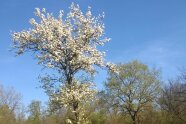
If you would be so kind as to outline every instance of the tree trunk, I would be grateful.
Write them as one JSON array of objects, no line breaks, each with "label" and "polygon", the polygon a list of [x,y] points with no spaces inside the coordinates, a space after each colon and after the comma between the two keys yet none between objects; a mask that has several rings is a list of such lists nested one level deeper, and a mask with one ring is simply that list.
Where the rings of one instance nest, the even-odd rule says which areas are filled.
[{"label": "tree trunk", "polygon": [[73,104],[73,109],[75,113],[74,112],[75,119],[74,124],[77,124],[79,121],[79,113],[77,112],[78,108],[78,104],[79,103],[75,102]]},{"label": "tree trunk", "polygon": [[133,124],[137,124],[136,121],[136,116],[134,115],[135,116],[131,116],[133,122],[131,123]]}]

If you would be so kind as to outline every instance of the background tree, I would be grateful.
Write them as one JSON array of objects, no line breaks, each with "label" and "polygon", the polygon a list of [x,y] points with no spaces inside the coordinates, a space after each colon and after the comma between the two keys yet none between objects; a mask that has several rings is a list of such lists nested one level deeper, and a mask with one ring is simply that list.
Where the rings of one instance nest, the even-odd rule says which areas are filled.
[{"label": "background tree", "polygon": [[133,124],[139,123],[141,117],[140,116],[141,112],[146,110],[150,107],[151,107],[153,102],[156,100],[157,96],[159,96],[160,88],[160,83],[161,83],[159,75],[160,73],[158,70],[154,69],[149,69],[148,66],[141,63],[137,61],[135,61],[125,64],[120,64],[116,67],[118,67],[118,74],[116,73],[110,73],[108,78],[106,82],[106,88],[107,92],[110,96],[110,97],[114,98],[114,103],[112,103],[112,106],[115,106],[120,109],[118,111],[121,113],[126,113],[131,117]]},{"label": "background tree", "polygon": [[79,78],[78,77],[82,71],[89,75],[94,75],[95,71],[95,66],[102,67],[107,67],[112,70],[115,69],[113,65],[109,63],[106,64],[103,59],[104,53],[98,50],[96,46],[100,46],[104,45],[104,43],[109,41],[109,39],[104,37],[104,25],[102,21],[104,16],[93,17],[89,8],[85,14],[80,10],[79,6],[72,3],[70,11],[67,15],[66,19],[63,19],[63,11],[61,11],[57,19],[51,13],[46,13],[45,9],[41,10],[37,8],[35,14],[39,18],[40,22],[36,22],[36,19],[31,19],[30,22],[33,27],[29,30],[24,30],[20,32],[15,32],[12,34],[14,41],[14,46],[17,50],[17,54],[19,55],[27,51],[31,51],[35,53],[36,57],[39,61],[39,65],[40,64],[47,68],[51,68],[57,72],[54,77],[47,76],[42,80],[44,84],[43,87],[46,91],[49,96],[50,96],[50,100],[56,103],[61,106],[65,107],[71,111],[74,116],[70,119],[74,124],[81,123],[85,123],[82,121],[87,121],[84,113],[85,109],[83,109],[84,104],[93,99],[95,92],[94,85],[90,81]]},{"label": "background tree", "polygon": [[16,123],[16,119],[15,114],[11,111],[7,105],[2,105],[4,106],[0,106],[0,123],[3,124],[15,124]]},{"label": "background tree", "polygon": [[25,124],[26,120],[26,109],[24,105],[21,105],[18,110],[16,114],[16,124]]},{"label": "background tree", "polygon": [[16,122],[16,117],[17,111],[19,108],[21,104],[21,95],[18,93],[12,88],[4,88],[1,84],[0,86],[0,123],[5,124],[5,123],[8,124],[15,124]]},{"label": "background tree", "polygon": [[41,124],[42,115],[41,102],[39,101],[32,101],[28,107],[28,112],[29,114],[27,123],[30,124]]},{"label": "background tree", "polygon": [[15,112],[16,110],[17,109],[18,109],[21,103],[21,98],[22,96],[13,89],[15,88],[6,88],[8,89],[4,88],[1,84],[0,87],[0,106],[8,106],[8,108],[9,108],[11,112]]},{"label": "background tree", "polygon": [[185,71],[183,71],[181,75],[177,77],[173,80],[169,80],[169,84],[165,86],[162,92],[161,98],[160,98],[159,102],[162,109],[162,113],[165,113],[165,117],[169,119],[165,120],[169,123],[173,123],[177,124],[178,123],[182,124],[186,123],[186,84]]}]

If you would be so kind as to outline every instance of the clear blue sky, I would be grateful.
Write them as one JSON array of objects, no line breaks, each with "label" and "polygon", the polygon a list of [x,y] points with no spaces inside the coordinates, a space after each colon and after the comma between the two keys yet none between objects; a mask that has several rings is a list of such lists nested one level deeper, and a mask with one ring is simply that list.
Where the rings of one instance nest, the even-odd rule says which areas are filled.
[{"label": "clear blue sky", "polygon": [[[67,12],[69,5],[73,2],[78,3],[83,10],[86,10],[87,6],[91,6],[94,15],[104,12],[106,16],[104,21],[106,28],[106,36],[110,37],[112,40],[104,46],[103,50],[108,50],[106,59],[113,62],[126,62],[137,59],[151,66],[155,66],[162,69],[162,74],[164,80],[174,77],[178,74],[178,68],[185,66],[186,62],[186,0],[140,0],[136,1],[128,0],[1,0],[0,5],[0,84],[3,84],[5,87],[12,86],[23,95],[23,103],[28,104],[32,99],[46,101],[47,97],[41,89],[35,87],[39,87],[38,76],[42,71],[41,67],[37,63],[37,62],[31,54],[27,54],[17,57],[16,58],[14,53],[9,51],[10,47],[12,43],[10,35],[10,31],[20,31],[29,28],[28,20],[34,16],[34,7],[45,8],[56,15],[61,8]],[[100,71],[95,80],[100,89],[106,76],[106,71]]]}]

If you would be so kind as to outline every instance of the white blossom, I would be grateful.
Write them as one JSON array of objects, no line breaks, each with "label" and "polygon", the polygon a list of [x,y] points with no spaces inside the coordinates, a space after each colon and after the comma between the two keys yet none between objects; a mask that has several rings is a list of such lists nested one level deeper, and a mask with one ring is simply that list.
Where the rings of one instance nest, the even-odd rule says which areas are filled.
[{"label": "white blossom", "polygon": [[[37,8],[35,13],[38,18],[39,16],[40,22],[36,22],[36,20],[32,18],[30,21],[32,27],[29,31],[24,30],[20,32],[14,32],[12,36],[14,40],[14,47],[18,48],[17,54],[20,54],[27,50],[31,50],[36,51],[39,55],[38,60],[39,58],[39,63],[43,63],[46,67],[52,63],[55,69],[61,70],[61,67],[64,67],[66,63],[65,64],[66,59],[70,60],[70,65],[74,71],[78,69],[79,70],[84,70],[90,73],[95,73],[93,64],[102,67],[107,66],[103,60],[104,52],[98,51],[96,45],[102,45],[110,40],[107,38],[102,38],[104,31],[104,24],[101,22],[102,20],[101,16],[97,17],[92,17],[90,7],[87,11],[85,17],[79,8],[79,6],[72,4],[70,8],[70,11],[66,20],[61,19],[64,17],[63,11],[60,11],[59,18],[57,19],[53,17],[51,13],[46,13],[46,9],[39,10],[41,9]],[[51,66],[48,67],[51,68]]]},{"label": "white blossom", "polygon": [[104,29],[105,27],[102,21],[104,14],[97,17],[92,16],[90,6],[85,14],[80,10],[79,5],[72,4],[70,7],[70,11],[67,15],[65,20],[64,17],[64,12],[61,10],[58,17],[56,19],[51,13],[47,13],[45,8],[42,9],[36,8],[35,15],[39,18],[35,19],[30,19],[30,23],[33,27],[28,30],[24,30],[20,32],[14,32],[12,35],[14,42],[14,46],[17,50],[17,54],[19,55],[27,51],[33,51],[35,54],[39,64],[44,65],[44,67],[53,69],[60,73],[63,77],[65,81],[60,83],[64,84],[60,87],[60,92],[51,94],[52,98],[50,99],[57,101],[64,106],[72,108],[73,104],[77,102],[80,105],[77,110],[72,111],[76,113],[82,111],[83,105],[86,101],[93,100],[94,95],[96,92],[92,87],[92,83],[84,83],[80,82],[75,78],[75,74],[84,71],[91,75],[95,74],[95,66],[102,67],[100,68],[107,67],[112,70],[114,70],[114,67],[111,63],[107,64],[104,60],[105,52],[97,50],[97,46],[102,46],[111,39],[107,38],[104,38]]},{"label": "white blossom", "polygon": [[62,105],[67,106],[75,101],[81,103],[85,103],[87,102],[95,99],[95,95],[97,92],[95,89],[95,84],[90,82],[85,83],[81,83],[78,81],[75,82],[74,81],[72,85],[67,85],[63,86],[60,88],[60,92],[57,94],[52,94],[54,95],[53,100],[60,102]]}]

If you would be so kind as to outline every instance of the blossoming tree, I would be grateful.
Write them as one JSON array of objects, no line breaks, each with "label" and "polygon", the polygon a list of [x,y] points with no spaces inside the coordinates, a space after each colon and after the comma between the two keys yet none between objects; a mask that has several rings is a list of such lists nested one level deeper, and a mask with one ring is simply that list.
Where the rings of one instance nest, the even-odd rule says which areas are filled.
[{"label": "blossoming tree", "polygon": [[[102,68],[107,67],[111,70],[115,69],[113,65],[104,61],[104,52],[98,50],[96,46],[102,46],[110,39],[104,37],[104,25],[102,21],[104,15],[100,15],[97,17],[92,16],[90,6],[84,15],[79,6],[72,3],[70,7],[70,12],[64,17],[63,11],[61,11],[57,19],[51,13],[47,13],[45,9],[39,10],[41,9],[37,8],[36,9],[35,15],[39,18],[35,19],[30,19],[30,23],[32,26],[32,28],[28,30],[24,30],[20,32],[14,32],[12,35],[14,41],[13,43],[16,50],[17,56],[28,51],[34,52],[35,56],[38,60],[38,63],[42,65],[46,68],[50,68],[57,71],[59,76],[55,79],[49,76],[42,79],[44,83],[43,87],[47,92],[49,96],[50,100],[69,109],[73,113],[74,117],[69,119],[69,122],[76,124],[81,123],[85,123],[86,119],[84,113],[83,105],[90,100],[93,100],[94,95],[96,91],[93,84],[88,80],[81,80],[78,76],[80,73],[85,72],[89,75],[93,75],[96,71],[95,66],[101,67]],[[55,82],[60,82],[60,85],[54,86]]]}]

